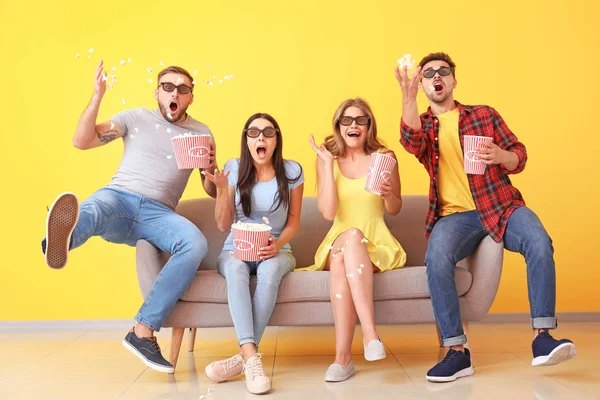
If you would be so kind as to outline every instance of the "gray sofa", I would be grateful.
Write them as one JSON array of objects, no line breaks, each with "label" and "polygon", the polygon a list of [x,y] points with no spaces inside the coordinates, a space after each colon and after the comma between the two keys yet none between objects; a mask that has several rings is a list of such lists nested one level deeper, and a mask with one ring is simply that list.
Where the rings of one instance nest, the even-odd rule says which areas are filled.
[{"label": "gray sofa", "polygon": [[[428,202],[427,196],[409,195],[403,197],[403,208],[397,216],[384,216],[388,227],[407,252],[407,266],[397,270],[376,274],[374,278],[374,293],[376,324],[435,323],[428,288],[424,260],[427,242],[423,234]],[[192,328],[189,350],[193,349],[196,328],[232,326],[227,300],[226,280],[216,271],[216,259],[228,234],[219,231],[214,220],[214,199],[195,199],[181,202],[176,211],[198,226],[208,240],[209,251],[199,268],[197,275],[170,314],[164,326],[173,328],[170,361],[176,365],[185,328]],[[291,272],[281,282],[277,303],[269,323],[276,326],[297,325],[333,325],[333,316],[329,296],[329,271]],[[481,243],[475,253],[457,265],[455,277],[460,301],[462,318],[465,322],[478,320],[486,315],[494,299],[499,285],[503,259],[503,244],[494,242],[488,235]],[[316,250],[331,224],[319,214],[315,197],[304,197],[301,219],[301,227],[291,243],[292,249],[297,261],[297,268],[311,265]],[[169,257],[141,239],[137,244],[136,252],[137,272],[142,295],[146,296],[154,280]]]}]

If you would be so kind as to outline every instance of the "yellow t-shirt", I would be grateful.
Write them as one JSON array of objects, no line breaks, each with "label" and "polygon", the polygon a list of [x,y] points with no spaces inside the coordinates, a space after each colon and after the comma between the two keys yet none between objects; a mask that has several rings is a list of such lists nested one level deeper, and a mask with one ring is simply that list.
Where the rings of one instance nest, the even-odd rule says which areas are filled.
[{"label": "yellow t-shirt", "polygon": [[460,144],[458,128],[459,112],[458,107],[453,110],[437,116],[440,125],[438,139],[440,151],[440,156],[438,170],[438,196],[440,203],[440,216],[446,216],[454,213],[475,210],[475,206],[469,185],[467,175],[464,171],[463,151]]}]

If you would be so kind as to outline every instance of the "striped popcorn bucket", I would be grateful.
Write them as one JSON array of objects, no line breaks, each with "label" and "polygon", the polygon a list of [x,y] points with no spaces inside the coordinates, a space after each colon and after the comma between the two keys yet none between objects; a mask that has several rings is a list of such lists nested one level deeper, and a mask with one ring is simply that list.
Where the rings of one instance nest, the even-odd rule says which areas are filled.
[{"label": "striped popcorn bucket", "polygon": [[237,259],[244,261],[261,261],[260,257],[258,254],[260,248],[263,247],[268,246],[271,229],[260,231],[238,229],[232,226],[233,237],[234,257]]},{"label": "striped popcorn bucket", "polygon": [[172,142],[175,153],[178,168],[182,169],[207,168],[210,164],[209,155],[210,151],[211,135],[187,135],[182,137],[176,137],[172,138]]},{"label": "striped popcorn bucket", "polygon": [[381,187],[383,182],[390,179],[390,176],[396,164],[396,160],[391,156],[381,153],[372,153],[371,156],[369,168],[369,172],[364,189],[379,196],[381,192]]},{"label": "striped popcorn bucket", "polygon": [[492,142],[493,138],[484,136],[464,135],[464,173],[470,174],[483,175],[485,172],[486,164],[482,162],[478,156],[478,152],[477,149],[480,144],[486,143],[488,144]]}]

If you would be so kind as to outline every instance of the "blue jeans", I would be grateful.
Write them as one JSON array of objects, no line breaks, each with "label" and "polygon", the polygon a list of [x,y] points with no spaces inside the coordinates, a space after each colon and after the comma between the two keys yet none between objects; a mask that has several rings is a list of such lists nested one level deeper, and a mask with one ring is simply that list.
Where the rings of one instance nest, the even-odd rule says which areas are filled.
[{"label": "blue jeans", "polygon": [[[456,264],[474,251],[482,239],[487,235],[475,210],[450,215],[440,218],[434,226],[428,244],[425,260],[427,274],[435,318],[445,347],[464,344],[468,341],[462,329],[458,296],[454,278]],[[556,283],[552,241],[536,214],[527,207],[518,207],[509,218],[504,237],[504,245],[507,250],[520,253],[524,256],[527,267],[527,276],[531,321],[533,329],[544,328],[554,329],[558,326],[555,314],[556,292]]]},{"label": "blue jeans", "polygon": [[[275,306],[281,280],[287,273],[294,270],[297,261],[291,252],[280,252],[270,259],[257,262],[247,262],[236,259],[229,251],[223,251],[216,260],[219,273],[225,277],[227,282],[229,308],[238,338],[239,346],[248,343],[253,343],[257,348]],[[257,285],[254,295],[251,300],[249,283],[252,272],[257,274]]]},{"label": "blue jeans", "polygon": [[202,260],[207,253],[207,241],[195,225],[166,206],[144,196],[125,191],[103,188],[94,193],[80,205],[80,217],[72,235],[72,249],[82,246],[91,236],[99,236],[110,242],[135,246],[137,241],[141,239],[146,240],[160,250],[172,255],[155,280],[135,319],[155,331],[159,331],[164,321],[177,301],[191,282]]}]

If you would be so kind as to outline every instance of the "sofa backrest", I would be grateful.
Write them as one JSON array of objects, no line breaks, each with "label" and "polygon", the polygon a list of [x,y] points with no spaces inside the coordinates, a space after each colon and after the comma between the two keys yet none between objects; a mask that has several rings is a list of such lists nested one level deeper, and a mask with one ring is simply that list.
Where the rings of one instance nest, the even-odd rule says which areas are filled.
[{"label": "sofa backrest", "polygon": [[[407,266],[419,266],[424,265],[424,259],[427,242],[424,236],[424,226],[428,203],[427,196],[417,195],[405,195],[403,199],[403,206],[401,212],[396,216],[385,215],[385,220],[391,232],[401,244],[407,253]],[[331,226],[331,222],[324,219],[317,210],[316,197],[303,197],[303,204],[300,229],[291,242],[292,250],[297,261],[297,268],[313,265],[315,252]],[[176,211],[188,219],[197,226],[208,240],[209,250],[199,269],[216,269],[216,260],[221,251],[228,232],[220,232],[217,227],[214,216],[215,199],[209,198],[182,201]]]}]

